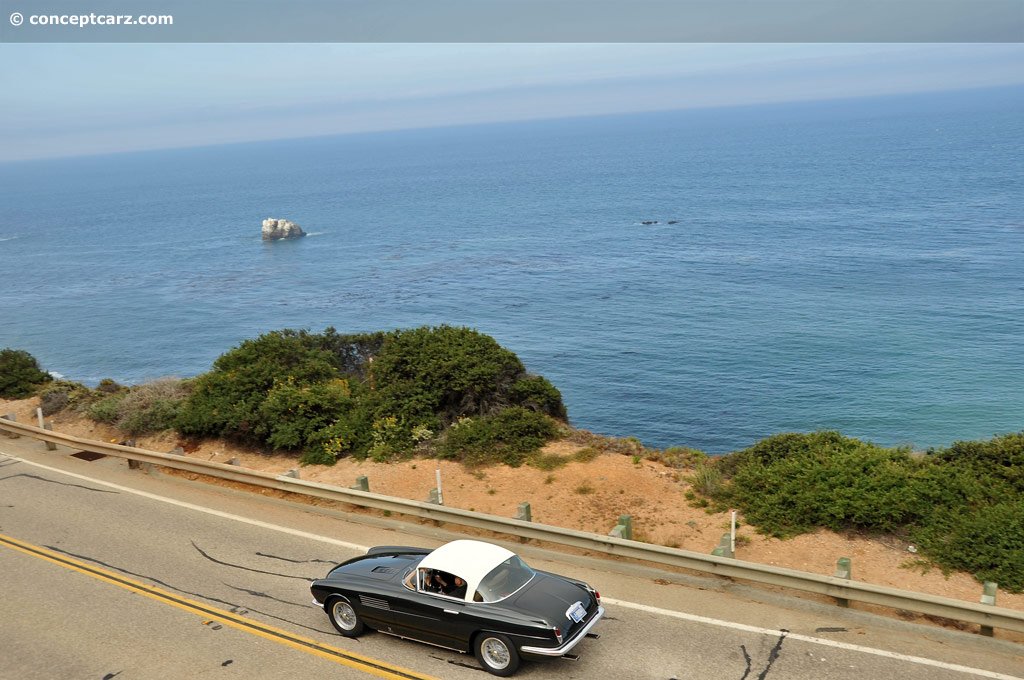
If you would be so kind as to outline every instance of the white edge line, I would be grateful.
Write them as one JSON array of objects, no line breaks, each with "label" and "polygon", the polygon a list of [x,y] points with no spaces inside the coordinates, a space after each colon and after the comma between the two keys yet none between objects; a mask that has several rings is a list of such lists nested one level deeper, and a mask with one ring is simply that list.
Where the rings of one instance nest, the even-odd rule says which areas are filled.
[{"label": "white edge line", "polygon": [[2,456],[50,471],[115,489],[124,492],[219,517],[304,538],[315,540],[359,552],[366,552],[370,547],[351,543],[318,535],[216,510],[112,483],[60,469],[0,452]]},{"label": "white edge line", "polygon": [[[1021,680],[1020,676],[1013,676],[955,664],[847,643],[787,632],[786,638],[894,659],[999,680]],[[783,631],[776,629],[768,629],[669,610],[657,607],[602,597],[602,603],[628,608],[659,615],[728,628],[774,637],[778,637]]]},{"label": "white edge line", "polygon": [[[351,543],[220,511],[100,480],[28,460],[0,451],[1,456],[60,474],[109,487],[120,491],[223,518],[291,535],[334,545],[364,553],[369,547]],[[883,650],[793,633],[787,633],[786,638],[884,657],[999,680],[1022,680],[1020,676],[1014,676]],[[782,631],[763,628],[675,611],[647,605],[603,597],[603,603],[659,615],[774,637],[779,636]]]}]

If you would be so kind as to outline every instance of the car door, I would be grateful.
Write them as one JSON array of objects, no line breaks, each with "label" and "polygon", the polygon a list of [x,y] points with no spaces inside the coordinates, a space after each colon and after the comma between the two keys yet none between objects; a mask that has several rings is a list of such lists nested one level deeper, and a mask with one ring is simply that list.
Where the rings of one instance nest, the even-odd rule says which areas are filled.
[{"label": "car door", "polygon": [[392,607],[393,622],[392,632],[407,637],[459,650],[466,650],[468,646],[468,638],[474,627],[472,616],[466,617],[468,603],[437,593],[427,592],[418,587],[414,590],[407,589],[404,597],[396,599]]}]

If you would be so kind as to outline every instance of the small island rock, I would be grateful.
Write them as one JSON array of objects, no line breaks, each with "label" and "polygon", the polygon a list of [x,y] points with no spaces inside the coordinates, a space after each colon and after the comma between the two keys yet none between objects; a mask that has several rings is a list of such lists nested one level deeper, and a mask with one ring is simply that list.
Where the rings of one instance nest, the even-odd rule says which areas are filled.
[{"label": "small island rock", "polygon": [[307,234],[296,224],[287,220],[270,218],[263,221],[262,230],[262,239],[265,241],[303,237]]}]

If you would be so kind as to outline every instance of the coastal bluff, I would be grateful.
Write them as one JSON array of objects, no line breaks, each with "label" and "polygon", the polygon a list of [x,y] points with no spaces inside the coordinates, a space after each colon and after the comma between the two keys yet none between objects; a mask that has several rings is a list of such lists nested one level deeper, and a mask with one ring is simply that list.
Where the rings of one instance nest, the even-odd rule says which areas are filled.
[{"label": "coastal bluff", "polygon": [[267,241],[305,237],[306,234],[298,225],[288,220],[268,218],[263,221],[262,226],[262,240]]}]

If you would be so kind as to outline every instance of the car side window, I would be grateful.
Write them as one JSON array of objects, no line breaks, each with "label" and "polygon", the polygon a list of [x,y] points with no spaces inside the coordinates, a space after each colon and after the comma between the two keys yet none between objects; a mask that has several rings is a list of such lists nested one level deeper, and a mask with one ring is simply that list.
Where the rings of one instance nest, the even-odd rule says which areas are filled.
[{"label": "car side window", "polygon": [[417,570],[414,568],[409,568],[403,578],[403,584],[408,588],[412,590],[416,590],[417,583],[416,582]]},{"label": "car side window", "polygon": [[433,593],[464,600],[467,592],[467,585],[464,579],[452,573],[440,570],[422,569],[420,577],[420,590],[424,592]]}]

